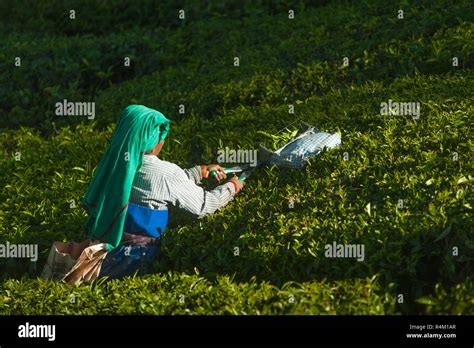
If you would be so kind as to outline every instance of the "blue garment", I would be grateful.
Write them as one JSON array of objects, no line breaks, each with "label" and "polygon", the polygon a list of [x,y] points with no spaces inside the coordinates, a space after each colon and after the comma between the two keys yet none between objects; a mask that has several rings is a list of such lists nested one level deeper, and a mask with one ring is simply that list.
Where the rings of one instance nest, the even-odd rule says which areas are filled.
[{"label": "blue garment", "polygon": [[155,261],[159,250],[159,247],[155,245],[134,245],[130,244],[126,245],[122,244],[107,254],[102,264],[99,277],[107,276],[111,279],[119,279],[128,276],[132,276],[136,273],[139,275],[144,275],[150,272],[154,261]]},{"label": "blue garment", "polygon": [[164,233],[168,222],[168,210],[157,210],[131,203],[129,203],[124,226],[124,231],[134,234],[140,234],[155,238],[158,237]]},{"label": "blue garment", "polygon": [[[122,244],[113,250],[108,252],[102,264],[99,277],[107,276],[111,279],[119,279],[127,276],[131,276],[136,273],[143,275],[149,273],[154,262],[158,254],[159,248],[151,239],[147,237],[156,238],[163,234],[166,228],[168,220],[168,210],[156,210],[135,204],[129,202],[124,227],[124,237],[129,233],[131,238],[122,239]],[[145,237],[133,237],[133,235],[144,235]]]}]

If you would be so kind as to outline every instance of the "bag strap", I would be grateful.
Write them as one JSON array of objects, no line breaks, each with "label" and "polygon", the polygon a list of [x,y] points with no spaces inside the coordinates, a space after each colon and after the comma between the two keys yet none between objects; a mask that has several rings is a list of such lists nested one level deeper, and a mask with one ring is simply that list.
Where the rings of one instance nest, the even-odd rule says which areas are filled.
[{"label": "bag strap", "polygon": [[96,239],[102,240],[103,237],[108,233],[115,223],[120,216],[127,207],[129,203],[127,202],[121,209],[117,215],[116,215],[114,219],[110,225],[105,231],[102,235],[101,235]]}]

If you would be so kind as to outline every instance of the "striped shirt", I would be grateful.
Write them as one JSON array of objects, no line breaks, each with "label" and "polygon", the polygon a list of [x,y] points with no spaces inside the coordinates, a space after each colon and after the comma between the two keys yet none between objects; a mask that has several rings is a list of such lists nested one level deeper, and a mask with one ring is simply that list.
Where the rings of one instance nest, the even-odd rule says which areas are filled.
[{"label": "striped shirt", "polygon": [[132,203],[158,210],[166,210],[170,204],[177,207],[185,210],[199,217],[202,217],[212,213],[229,203],[235,194],[235,188],[233,184],[228,182],[208,192],[198,185],[201,181],[201,167],[197,166],[184,170],[175,164],[161,160],[157,156],[145,154],[141,168],[136,173],[132,187],[130,201]]}]

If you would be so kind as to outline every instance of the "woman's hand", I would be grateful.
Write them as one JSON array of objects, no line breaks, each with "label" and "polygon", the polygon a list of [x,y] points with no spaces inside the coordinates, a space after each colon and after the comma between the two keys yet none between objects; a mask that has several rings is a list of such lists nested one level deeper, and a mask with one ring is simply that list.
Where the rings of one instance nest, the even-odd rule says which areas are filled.
[{"label": "woman's hand", "polygon": [[207,179],[212,171],[216,171],[214,178],[218,181],[228,178],[224,170],[224,168],[219,165],[213,164],[210,165],[201,165],[201,172],[202,178],[206,178]]},{"label": "woman's hand", "polygon": [[244,181],[239,180],[239,179],[236,175],[229,180],[230,183],[231,181],[234,185],[236,192],[237,193],[241,191],[245,183]]}]

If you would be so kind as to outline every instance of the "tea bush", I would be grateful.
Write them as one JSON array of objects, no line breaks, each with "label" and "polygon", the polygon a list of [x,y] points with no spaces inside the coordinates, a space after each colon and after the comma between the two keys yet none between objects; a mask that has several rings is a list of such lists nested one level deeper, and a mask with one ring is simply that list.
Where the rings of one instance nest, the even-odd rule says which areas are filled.
[{"label": "tea bush", "polygon": [[[231,0],[205,6],[190,1],[166,6],[141,0],[133,7],[114,2],[89,0],[84,6],[99,6],[89,21],[70,24],[56,15],[66,7],[38,2],[24,13],[25,2],[17,1],[5,21],[0,62],[6,68],[17,55],[26,57],[20,69],[7,69],[0,77],[3,88],[0,92],[1,131],[0,138],[0,242],[39,244],[40,261],[1,260],[0,312],[11,314],[93,314],[98,313],[201,314],[355,314],[474,313],[472,272],[474,256],[472,217],[472,135],[470,129],[473,85],[472,6],[468,1],[402,2],[406,19],[396,19],[398,6],[386,6],[386,2],[276,2],[254,1],[244,10]],[[171,225],[163,237],[161,250],[152,275],[77,286],[37,279],[53,241],[85,238],[82,227],[87,215],[78,205],[108,144],[121,108],[130,103],[142,103],[159,110],[172,119],[171,134],[160,157],[186,167],[196,164],[215,162],[218,147],[253,149],[260,143],[272,149],[278,145],[266,136],[287,127],[291,130],[304,128],[298,121],[308,122],[323,130],[342,132],[342,147],[314,159],[303,171],[269,167],[258,169],[232,203],[215,214],[197,221],[173,210]],[[55,117],[53,104],[63,99],[96,101],[96,119]],[[333,242],[365,245],[365,261],[325,258],[324,246]],[[380,103],[387,100],[421,102],[421,118],[380,114]],[[172,19],[180,5],[190,9],[184,24]],[[287,6],[295,7],[297,19],[288,21]],[[127,69],[120,64],[126,55],[132,56],[132,67]],[[18,20],[32,18],[17,32]],[[241,58],[239,67],[232,66],[235,55]],[[288,208],[289,196],[295,197],[294,208]],[[295,114],[288,114],[289,104],[295,105]],[[185,114],[177,113],[180,103],[185,106]],[[404,294],[404,303],[397,303],[398,294]],[[44,16],[34,17],[28,11],[38,11]],[[458,57],[459,66],[453,66],[452,57]],[[341,65],[347,55],[350,66]],[[80,5],[72,0],[67,8]]]},{"label": "tea bush", "polygon": [[[130,277],[120,281],[98,282],[77,287],[66,286],[54,281],[40,282],[28,279],[15,280],[11,279],[3,283],[1,287],[3,295],[0,299],[1,313],[12,314],[126,314],[130,313],[147,314],[262,314],[383,314],[390,310],[394,302],[390,295],[379,295],[375,278],[364,280],[337,281],[330,283],[325,281],[296,284],[288,283],[278,288],[266,282],[258,282],[254,279],[244,283],[236,283],[228,276],[222,276],[211,282],[207,279],[198,275],[182,275],[167,273],[141,277]],[[15,299],[20,295],[23,299],[23,304]],[[22,305],[31,301],[32,305],[26,308]],[[31,286],[35,287],[35,291],[31,291]]]}]

